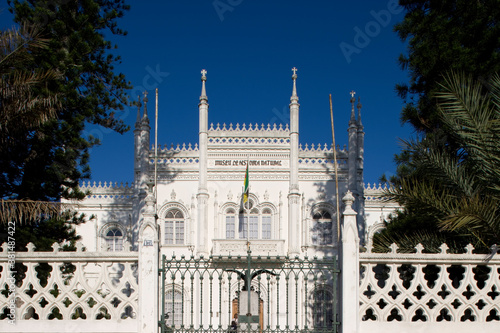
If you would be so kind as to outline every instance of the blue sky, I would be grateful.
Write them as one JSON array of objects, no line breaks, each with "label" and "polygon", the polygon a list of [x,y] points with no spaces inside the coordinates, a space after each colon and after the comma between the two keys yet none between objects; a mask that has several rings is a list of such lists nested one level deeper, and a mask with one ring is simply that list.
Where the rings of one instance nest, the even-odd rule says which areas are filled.
[{"label": "blue sky", "polygon": [[[354,90],[363,103],[362,118],[365,129],[365,183],[375,183],[383,173],[389,175],[395,172],[394,155],[400,151],[400,138],[409,138],[412,133],[411,127],[400,125],[399,117],[403,102],[395,93],[394,85],[408,80],[408,73],[401,70],[397,62],[398,55],[405,51],[405,46],[393,31],[393,25],[401,21],[404,13],[395,0],[348,1],[262,0],[186,0],[150,1],[129,1],[131,8],[117,24],[128,32],[127,37],[110,37],[118,46],[117,52],[122,56],[122,63],[116,67],[117,71],[123,72],[134,87],[130,94],[134,100],[143,90],[149,90],[149,115],[154,116],[154,89],[159,88],[159,121],[158,144],[195,144],[198,140],[198,105],[201,86],[200,69],[207,69],[207,92],[209,104],[209,123],[288,123],[288,106],[292,88],[291,67],[298,67],[297,88],[300,106],[299,143],[331,144],[331,133],[328,94],[332,94],[335,126],[336,144],[347,145],[347,125],[350,114],[349,91]],[[91,150],[92,181],[129,182],[133,180],[133,127],[136,119],[136,107],[129,107],[119,115],[132,129],[123,136],[98,127],[89,127],[86,132],[100,138],[103,144]],[[4,11],[0,13],[2,27],[9,26],[11,16]],[[6,8],[6,1],[2,1],[1,8]]]}]

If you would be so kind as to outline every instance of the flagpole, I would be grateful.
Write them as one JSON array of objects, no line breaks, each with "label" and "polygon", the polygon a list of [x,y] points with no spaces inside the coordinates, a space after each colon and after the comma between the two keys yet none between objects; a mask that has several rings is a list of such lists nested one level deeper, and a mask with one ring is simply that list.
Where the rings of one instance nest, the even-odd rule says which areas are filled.
[{"label": "flagpole", "polygon": [[340,238],[340,225],[339,204],[339,199],[338,178],[337,160],[336,151],[335,141],[334,130],[334,123],[333,116],[332,101],[331,94],[329,95],[330,109],[331,120],[332,134],[332,139],[334,163],[335,180],[336,190],[336,206],[337,228],[337,242],[339,242]]},{"label": "flagpole", "polygon": [[[249,214],[250,208],[249,191],[249,187],[248,189],[247,200],[248,204],[247,213],[247,248],[249,252],[250,250],[250,230],[249,225],[250,227],[249,219],[250,215]],[[249,157],[247,154],[247,170],[246,177],[249,177],[248,173],[249,167]],[[247,179],[247,180],[249,184],[249,179]]]},{"label": "flagpole", "polygon": [[249,155],[247,155],[247,165],[246,174],[245,179],[246,177],[247,191],[247,201],[248,205],[247,212],[247,271],[246,276],[247,282],[246,280],[247,288],[247,327],[249,333],[251,329],[250,319],[251,307],[251,280],[250,275],[251,261],[250,238],[250,225],[249,220],[250,214],[249,183]]},{"label": "flagpole", "polygon": [[158,149],[158,145],[157,140],[158,142],[158,89],[157,87],[155,91],[156,95],[155,117],[155,148],[154,155],[155,153],[154,164],[154,195],[155,201],[154,205],[155,215],[155,224],[157,221],[157,171]]}]

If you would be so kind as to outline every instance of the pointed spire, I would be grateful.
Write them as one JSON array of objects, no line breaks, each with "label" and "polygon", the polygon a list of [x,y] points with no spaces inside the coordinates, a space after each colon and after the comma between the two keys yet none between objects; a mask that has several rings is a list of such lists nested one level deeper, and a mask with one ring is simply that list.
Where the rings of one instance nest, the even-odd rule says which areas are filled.
[{"label": "pointed spire", "polygon": [[361,117],[361,111],[362,105],[360,101],[360,97],[358,97],[357,109],[358,111],[358,125],[362,126]]},{"label": "pointed spire", "polygon": [[201,103],[205,102],[206,103],[208,99],[206,94],[206,90],[205,86],[206,78],[207,71],[204,69],[203,68],[201,72],[202,76],[201,78],[202,84],[202,88],[201,92],[200,101]]},{"label": "pointed spire", "polygon": [[297,76],[296,71],[297,73],[297,68],[295,67],[292,68],[293,73],[292,77],[293,83],[293,87],[291,99],[290,98],[291,103],[296,103],[298,102],[298,98],[296,88],[296,82]]},{"label": "pointed spire", "polygon": [[144,112],[143,119],[148,119],[147,108],[148,97],[146,96],[148,96],[148,92],[146,91],[145,90],[143,94],[144,96],[143,100],[144,104]]},{"label": "pointed spire", "polygon": [[350,93],[351,97],[350,101],[351,103],[351,117],[349,123],[349,124],[354,123],[355,123],[355,109],[354,105],[355,101],[356,101],[354,96],[356,93],[356,92],[352,90]]},{"label": "pointed spire", "polygon": [[138,95],[137,112],[136,126],[140,123],[141,119],[140,115],[140,111],[141,105],[142,107],[140,95]]}]

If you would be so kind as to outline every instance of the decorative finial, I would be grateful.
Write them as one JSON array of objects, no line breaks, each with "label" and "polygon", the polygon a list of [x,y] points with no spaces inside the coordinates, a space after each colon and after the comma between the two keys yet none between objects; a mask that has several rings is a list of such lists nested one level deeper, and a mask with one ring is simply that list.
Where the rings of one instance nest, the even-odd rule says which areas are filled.
[{"label": "decorative finial", "polygon": [[292,93],[291,102],[298,102],[298,98],[296,88],[296,82],[297,76],[296,71],[297,73],[297,69],[298,68],[294,67],[292,69],[293,74],[292,76],[293,84],[293,88]]},{"label": "decorative finial", "polygon": [[200,101],[204,101],[206,102],[208,98],[207,98],[205,85],[206,79],[206,77],[207,71],[204,69],[201,70],[202,78],[201,76],[202,85],[202,89],[200,99]]},{"label": "decorative finial", "polygon": [[356,214],[356,213],[352,208],[352,204],[353,204],[355,199],[351,191],[348,190],[342,199],[342,202],[343,200],[345,206],[344,215],[346,215],[346,213],[352,213]]},{"label": "decorative finial", "polygon": [[147,112],[148,92],[146,91],[143,92],[144,98],[143,97],[144,107],[144,113],[143,118],[148,118]]}]

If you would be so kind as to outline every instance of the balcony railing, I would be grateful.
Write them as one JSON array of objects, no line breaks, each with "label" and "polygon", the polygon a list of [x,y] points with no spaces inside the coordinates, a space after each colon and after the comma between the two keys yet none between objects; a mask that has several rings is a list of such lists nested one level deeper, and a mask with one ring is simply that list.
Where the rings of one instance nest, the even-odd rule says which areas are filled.
[{"label": "balcony railing", "polygon": [[[286,256],[285,241],[283,240],[276,240],[250,239],[250,248],[252,252],[252,256]],[[217,239],[213,241],[213,256],[225,255],[238,256],[238,255],[245,256],[247,255],[247,240],[235,239]]]}]

